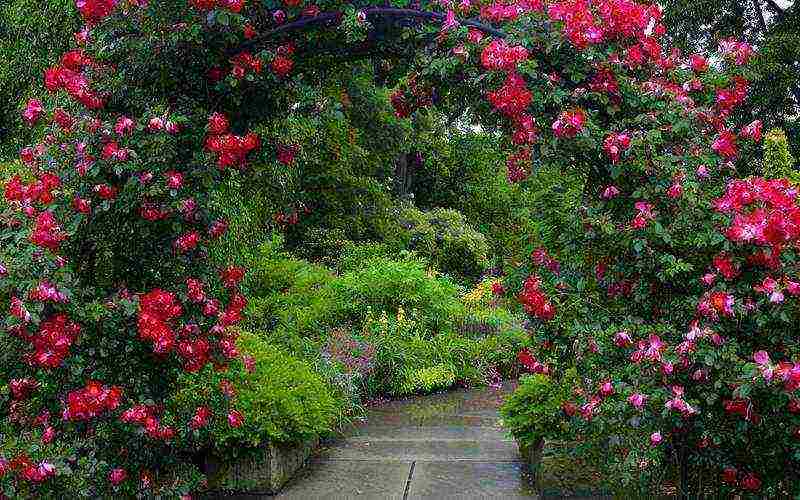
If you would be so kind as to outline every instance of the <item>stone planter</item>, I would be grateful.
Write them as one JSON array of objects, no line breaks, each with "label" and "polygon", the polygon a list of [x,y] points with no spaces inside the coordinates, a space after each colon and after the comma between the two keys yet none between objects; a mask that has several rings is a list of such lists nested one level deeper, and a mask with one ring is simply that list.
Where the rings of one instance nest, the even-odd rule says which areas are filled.
[{"label": "stone planter", "polygon": [[541,464],[544,445],[544,439],[542,438],[532,444],[525,444],[518,442],[519,449],[524,463],[526,464],[533,480],[538,484],[541,470]]},{"label": "stone planter", "polygon": [[203,471],[207,474],[210,493],[205,494],[203,498],[210,499],[254,498],[278,493],[293,475],[307,464],[311,454],[319,447],[319,437],[291,445],[268,444],[260,448],[257,454],[234,462],[226,463],[212,456],[206,457]]}]

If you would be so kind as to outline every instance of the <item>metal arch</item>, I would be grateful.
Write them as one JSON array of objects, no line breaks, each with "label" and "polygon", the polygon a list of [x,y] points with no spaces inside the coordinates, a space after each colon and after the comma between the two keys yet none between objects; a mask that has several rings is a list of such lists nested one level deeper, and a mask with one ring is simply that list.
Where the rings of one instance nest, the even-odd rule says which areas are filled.
[{"label": "metal arch", "polygon": [[[301,17],[293,21],[277,27],[251,40],[245,42],[236,47],[225,51],[230,55],[255,47],[279,34],[302,29],[317,25],[322,25],[328,23],[338,23],[342,16],[342,12],[324,12],[312,17]],[[373,7],[362,10],[367,18],[408,18],[431,22],[444,22],[446,14],[416,9],[385,7]],[[456,20],[459,24],[471,27],[497,38],[505,38],[505,32],[472,19]]]}]

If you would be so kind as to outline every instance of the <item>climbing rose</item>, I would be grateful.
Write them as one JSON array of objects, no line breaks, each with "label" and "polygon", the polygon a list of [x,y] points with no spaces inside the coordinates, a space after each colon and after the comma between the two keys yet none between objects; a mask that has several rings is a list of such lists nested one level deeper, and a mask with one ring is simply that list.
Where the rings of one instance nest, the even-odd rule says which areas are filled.
[{"label": "climbing rose", "polygon": [[281,77],[285,77],[291,72],[294,62],[290,59],[282,55],[278,55],[271,63],[271,68],[275,74]]},{"label": "climbing rose", "polygon": [[190,422],[190,427],[193,429],[198,429],[202,428],[206,426],[211,415],[211,410],[207,407],[198,407],[195,412],[195,413]]},{"label": "climbing rose", "polygon": [[76,0],[76,5],[87,24],[88,25],[94,25],[100,22],[111,14],[117,3],[117,0]]},{"label": "climbing rose", "polygon": [[546,321],[551,320],[555,315],[555,308],[550,302],[546,295],[539,289],[540,281],[538,277],[531,275],[526,280],[523,286],[523,289],[519,296],[519,300],[527,313],[540,319]]},{"label": "climbing rose", "polygon": [[742,489],[749,491],[757,491],[761,485],[761,481],[756,474],[751,472],[744,476],[741,481],[741,485]]},{"label": "climbing rose", "polygon": [[116,468],[111,470],[108,477],[109,482],[114,486],[117,486],[123,482],[127,479],[127,473],[124,469],[120,468]]},{"label": "climbing rose", "polygon": [[586,121],[586,117],[584,113],[580,108],[575,110],[562,112],[552,126],[552,130],[556,137],[563,138],[573,138],[583,130]]},{"label": "climbing rose", "polygon": [[663,438],[660,432],[658,431],[657,431],[652,433],[650,437],[650,441],[653,446],[657,446],[658,445],[662,442]]},{"label": "climbing rose", "polygon": [[704,72],[708,70],[708,63],[706,59],[702,55],[696,54],[690,55],[690,65],[693,71],[697,73]]},{"label": "climbing rose", "polygon": [[167,187],[173,190],[179,190],[183,185],[183,175],[182,173],[171,170],[164,173],[167,183]]},{"label": "climbing rose", "polygon": [[524,81],[520,75],[512,72],[508,74],[503,86],[494,91],[488,93],[487,98],[493,107],[505,115],[511,118],[519,117],[531,103],[532,99],[532,93],[527,89]]},{"label": "climbing rose", "polygon": [[220,276],[223,282],[223,285],[228,288],[232,288],[236,287],[243,278],[245,274],[245,270],[243,268],[236,266],[230,266],[220,272]]},{"label": "climbing rose", "polygon": [[183,311],[174,294],[157,289],[155,289],[141,297],[139,302],[140,308],[138,320],[138,327],[141,339],[153,341],[153,351],[158,354],[163,354],[171,351],[175,344],[175,335],[170,326],[170,321],[180,316]]},{"label": "climbing rose", "polygon": [[732,59],[736,65],[745,65],[747,63],[754,53],[753,49],[748,43],[735,40],[733,37],[720,41],[719,46],[722,53],[728,58]]},{"label": "climbing rose", "polygon": [[230,426],[234,428],[237,428],[241,426],[243,422],[243,415],[237,410],[231,410],[228,414],[227,419]]},{"label": "climbing rose", "polygon": [[712,149],[726,159],[733,159],[737,154],[737,139],[735,134],[730,131],[726,130],[719,135],[712,145]]},{"label": "climbing rose", "polygon": [[620,193],[619,189],[615,186],[609,185],[602,191],[601,198],[608,200],[612,199],[619,195]]},{"label": "climbing rose", "polygon": [[96,381],[88,381],[85,388],[70,392],[67,397],[67,407],[64,411],[64,419],[74,421],[85,421],[96,417],[104,412],[113,410],[118,407],[122,393],[122,389],[116,386],[108,387]]},{"label": "climbing rose", "polygon": [[734,485],[737,483],[737,479],[738,471],[734,468],[728,467],[723,470],[722,475],[722,481],[730,485]]},{"label": "climbing rose", "polygon": [[751,139],[756,142],[760,142],[762,137],[763,122],[760,120],[755,120],[741,130],[740,136],[743,138],[747,138]]},{"label": "climbing rose", "polygon": [[613,134],[606,137],[603,144],[603,149],[612,161],[612,165],[618,163],[620,158],[621,153],[628,149],[630,147],[631,141],[630,136],[626,133],[616,133],[618,134]]},{"label": "climbing rose", "polygon": [[23,119],[31,126],[35,124],[40,118],[44,112],[41,101],[37,99],[30,99],[27,103],[25,109],[22,113]]},{"label": "climbing rose", "polygon": [[504,39],[495,39],[484,48],[481,54],[481,62],[484,68],[488,70],[501,70],[510,71],[515,70],[518,64],[528,58],[528,52],[523,46],[510,46]]},{"label": "climbing rose", "polygon": [[632,393],[628,398],[629,403],[637,409],[643,408],[647,400],[647,396],[639,393]]},{"label": "climbing rose", "polygon": [[208,121],[208,127],[209,133],[216,135],[222,135],[228,131],[229,123],[226,117],[222,113],[215,112],[210,115]]}]

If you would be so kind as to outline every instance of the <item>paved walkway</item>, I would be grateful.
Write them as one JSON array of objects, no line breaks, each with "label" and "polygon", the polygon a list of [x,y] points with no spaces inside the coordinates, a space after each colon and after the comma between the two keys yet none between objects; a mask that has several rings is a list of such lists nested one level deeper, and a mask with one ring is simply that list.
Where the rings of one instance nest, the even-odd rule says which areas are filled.
[{"label": "paved walkway", "polygon": [[509,383],[499,390],[488,389],[462,390],[435,395],[391,402],[369,411],[368,420],[357,426],[344,437],[323,448],[308,468],[298,474],[278,497],[284,499],[349,498],[400,499],[482,498],[538,498],[530,486],[515,443],[505,435],[499,424],[498,408],[513,386]]}]

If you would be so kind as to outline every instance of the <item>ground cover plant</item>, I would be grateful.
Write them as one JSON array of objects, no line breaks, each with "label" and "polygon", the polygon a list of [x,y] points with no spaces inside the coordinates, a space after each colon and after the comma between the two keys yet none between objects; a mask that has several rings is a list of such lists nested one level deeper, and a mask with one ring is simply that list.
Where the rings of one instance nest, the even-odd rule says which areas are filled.
[{"label": "ground cover plant", "polygon": [[[747,99],[751,45],[731,39],[721,40],[719,55],[681,54],[665,44],[660,7],[630,0],[568,0],[420,5],[425,14],[367,4],[361,9],[341,2],[266,4],[236,0],[82,0],[75,3],[86,26],[75,37],[75,46],[45,71],[41,96],[25,101],[18,112],[37,142],[19,151],[24,170],[5,181],[0,253],[0,300],[7,304],[2,369],[3,455],[0,459],[0,483],[6,496],[54,495],[67,489],[86,497],[185,495],[202,487],[188,454],[208,444],[202,428],[228,427],[233,438],[245,424],[247,403],[222,382],[218,394],[194,409],[169,405],[186,374],[210,370],[250,371],[253,360],[240,346],[239,329],[248,301],[241,286],[249,268],[215,259],[213,245],[229,229],[213,190],[238,173],[277,186],[283,206],[274,221],[288,227],[313,212],[289,180],[296,157],[309,154],[275,128],[275,117],[288,108],[310,117],[322,110],[313,91],[343,43],[374,56],[415,48],[394,64],[378,65],[374,72],[396,88],[388,97],[398,118],[418,119],[432,106],[456,112],[469,106],[468,122],[499,134],[509,183],[533,182],[536,172],[564,170],[582,181],[580,206],[548,239],[575,252],[560,264],[557,249],[536,249],[526,264],[493,290],[496,295],[520,299],[538,341],[518,357],[530,371],[560,377],[573,367],[582,383],[562,405],[571,432],[592,436],[591,443],[608,445],[609,480],[653,489],[669,462],[709,470],[723,491],[773,495],[798,492],[797,340],[793,328],[800,291],[796,270],[800,215],[796,187],[786,179],[765,179],[755,155],[763,134],[761,122],[737,123],[734,110]],[[378,256],[374,267],[347,271],[331,287],[382,308],[403,294],[393,280],[374,292],[363,285],[380,268],[418,274],[411,263]],[[432,390],[455,381],[459,367],[437,358],[434,364],[404,369],[400,390]],[[438,21],[434,23],[382,23],[383,15]]]}]

